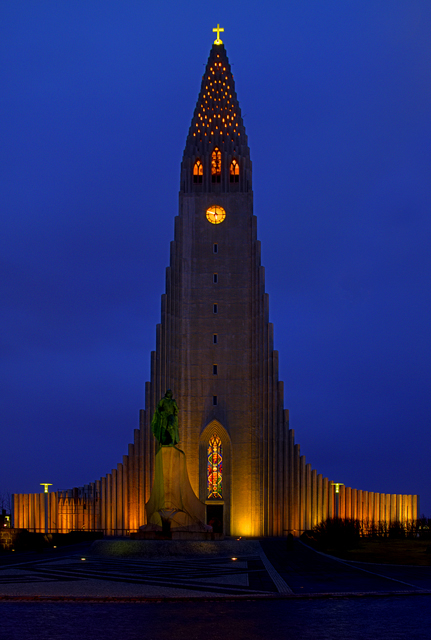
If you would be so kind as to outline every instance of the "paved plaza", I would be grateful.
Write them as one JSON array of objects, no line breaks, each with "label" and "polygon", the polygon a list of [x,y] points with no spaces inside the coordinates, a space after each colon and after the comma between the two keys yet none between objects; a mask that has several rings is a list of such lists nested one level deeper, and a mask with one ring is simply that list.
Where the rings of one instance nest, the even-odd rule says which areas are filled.
[{"label": "paved plaza", "polygon": [[290,551],[282,539],[265,540],[241,547],[249,551],[236,556],[146,557],[111,557],[94,553],[90,545],[78,545],[60,550],[4,556],[0,561],[0,600],[113,600],[124,601],[210,599],[261,599],[339,597],[369,595],[431,594],[431,567],[381,565],[341,561],[318,553],[297,541]]}]

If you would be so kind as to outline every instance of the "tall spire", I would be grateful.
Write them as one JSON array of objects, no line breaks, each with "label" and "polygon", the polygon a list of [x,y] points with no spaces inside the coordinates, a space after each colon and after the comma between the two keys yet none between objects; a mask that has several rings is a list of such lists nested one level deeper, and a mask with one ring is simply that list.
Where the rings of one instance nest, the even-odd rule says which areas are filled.
[{"label": "tall spire", "polygon": [[[184,171],[189,171],[190,165],[198,159],[202,161],[209,159],[215,148],[221,151],[222,159],[235,158],[239,163],[241,158],[247,165],[247,169],[251,169],[249,160],[250,156],[247,137],[236,92],[231,68],[224,46],[217,33],[217,39],[212,46],[204,74],[202,80],[201,87],[188,135],[183,156],[181,187],[183,191],[188,191]],[[247,190],[251,185],[244,182],[241,191]],[[250,174],[248,181],[252,180]]]}]

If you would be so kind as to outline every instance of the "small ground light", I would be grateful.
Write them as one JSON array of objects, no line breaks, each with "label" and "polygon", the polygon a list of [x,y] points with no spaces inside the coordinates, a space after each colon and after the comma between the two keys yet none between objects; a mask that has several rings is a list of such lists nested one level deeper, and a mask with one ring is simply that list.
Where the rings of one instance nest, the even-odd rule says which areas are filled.
[{"label": "small ground light", "polygon": [[85,561],[86,559],[87,558],[83,557],[82,556],[81,561]]},{"label": "small ground light", "polygon": [[52,547],[55,549],[58,547],[55,545]]},{"label": "small ground light", "polygon": [[236,561],[237,559],[238,558],[234,557],[230,559],[233,561]]}]

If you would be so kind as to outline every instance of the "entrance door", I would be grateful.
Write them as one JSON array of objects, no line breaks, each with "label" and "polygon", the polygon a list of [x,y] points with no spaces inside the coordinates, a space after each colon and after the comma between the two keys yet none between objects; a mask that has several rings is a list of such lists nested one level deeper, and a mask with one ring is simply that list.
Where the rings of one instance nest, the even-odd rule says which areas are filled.
[{"label": "entrance door", "polygon": [[206,507],[207,517],[207,524],[212,525],[214,533],[223,533],[223,505],[208,505],[208,503]]}]

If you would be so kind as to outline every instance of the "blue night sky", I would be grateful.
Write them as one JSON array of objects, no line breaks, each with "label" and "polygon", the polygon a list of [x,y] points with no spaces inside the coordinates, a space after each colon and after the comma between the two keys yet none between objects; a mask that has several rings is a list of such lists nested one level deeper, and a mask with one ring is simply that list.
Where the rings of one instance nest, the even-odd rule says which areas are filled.
[{"label": "blue night sky", "polygon": [[301,452],[319,473],[353,487],[387,493],[420,493],[422,511],[431,517],[430,457],[431,445],[431,177],[431,3],[427,0],[243,1],[234,2],[77,0],[71,1],[4,1],[0,29],[1,201],[0,265],[1,327],[1,443],[0,492],[37,492],[40,482],[52,482],[54,491],[98,480],[121,461],[138,423],[155,335],[178,202],[180,161],[217,21],[226,29],[222,36],[233,70],[253,160],[255,206],[281,378],[285,384],[285,401]]}]

